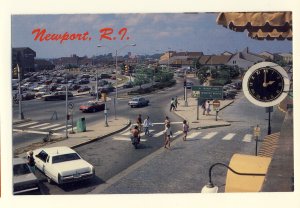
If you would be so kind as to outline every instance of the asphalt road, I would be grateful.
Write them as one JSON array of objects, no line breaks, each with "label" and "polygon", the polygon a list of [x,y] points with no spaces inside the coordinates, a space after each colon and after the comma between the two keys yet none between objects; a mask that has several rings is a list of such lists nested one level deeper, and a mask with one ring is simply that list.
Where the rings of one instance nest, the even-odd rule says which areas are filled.
[{"label": "asphalt road", "polygon": [[[198,132],[200,135],[189,140],[184,146],[179,142],[175,144],[172,153],[166,153],[159,155],[164,163],[166,157],[171,157],[170,162],[164,164],[163,168],[170,169],[170,170],[161,169],[162,167],[157,165],[157,160],[151,161],[125,177],[101,193],[113,194],[124,193],[192,193],[199,192],[201,188],[207,183],[207,171],[212,164],[216,162],[228,163],[233,154],[238,153],[255,155],[255,143],[253,139],[249,139],[255,125],[259,124],[262,131],[262,137],[267,134],[267,116],[262,109],[248,102],[242,94],[241,94],[234,103],[226,108],[220,113],[223,118],[231,122],[231,126],[211,129],[203,129]],[[97,186],[102,184],[106,181],[147,156],[156,152],[163,144],[163,139],[162,135],[156,136],[163,128],[162,124],[153,125],[152,137],[143,136],[139,150],[135,150],[130,143],[125,131],[99,141],[77,148],[76,149],[82,157],[94,165],[96,169],[96,177],[89,181],[61,186],[47,184],[45,178],[40,174],[42,181],[42,189],[44,194],[84,194],[90,192]],[[219,185],[220,191],[224,190],[226,170],[217,167],[214,171],[214,182]],[[276,108],[272,116],[272,129],[274,133],[280,130],[280,125],[285,115]],[[176,149],[187,149],[184,156],[176,154]],[[182,125],[172,124],[173,132],[177,132]],[[173,180],[165,176],[164,171],[171,171]],[[146,110],[151,111],[154,105],[148,107],[134,110]],[[163,112],[168,113],[167,107],[165,107]],[[155,119],[155,113],[153,116],[154,111],[150,113]],[[177,118],[170,115],[173,121]],[[175,139],[181,138],[182,135],[178,135]],[[187,163],[186,157],[190,158]]]}]

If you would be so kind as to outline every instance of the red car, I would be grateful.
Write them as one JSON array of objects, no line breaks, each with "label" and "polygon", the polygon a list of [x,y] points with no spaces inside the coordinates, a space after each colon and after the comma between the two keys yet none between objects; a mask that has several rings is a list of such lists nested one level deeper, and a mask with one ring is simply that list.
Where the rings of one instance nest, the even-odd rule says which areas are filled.
[{"label": "red car", "polygon": [[79,109],[80,110],[83,112],[94,112],[101,111],[105,109],[105,104],[103,102],[99,101],[90,101],[86,103],[81,105]]}]

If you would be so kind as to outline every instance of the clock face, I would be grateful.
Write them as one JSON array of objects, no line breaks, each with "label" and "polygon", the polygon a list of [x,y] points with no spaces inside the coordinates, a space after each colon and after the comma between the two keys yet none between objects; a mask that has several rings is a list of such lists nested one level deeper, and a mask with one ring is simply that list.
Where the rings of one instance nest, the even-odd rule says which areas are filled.
[{"label": "clock face", "polygon": [[246,98],[251,102],[256,105],[263,107],[267,107],[274,106],[280,103],[286,97],[290,87],[290,83],[288,75],[286,71],[282,67],[275,63],[269,62],[261,62],[252,66],[245,74],[243,80],[243,91]]},{"label": "clock face", "polygon": [[268,67],[263,67],[265,68],[260,68],[255,70],[250,76],[248,80],[248,87],[250,95],[257,100],[263,102],[269,102],[277,99],[282,93],[284,89],[284,80],[282,75],[276,70],[272,68]]}]

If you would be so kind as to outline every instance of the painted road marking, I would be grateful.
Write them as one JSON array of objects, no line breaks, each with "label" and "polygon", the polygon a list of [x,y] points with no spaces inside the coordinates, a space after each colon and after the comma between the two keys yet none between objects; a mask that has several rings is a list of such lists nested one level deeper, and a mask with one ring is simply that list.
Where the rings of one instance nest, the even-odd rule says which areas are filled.
[{"label": "painted road marking", "polygon": [[47,129],[55,127],[60,125],[62,124],[54,124],[52,125],[40,128],[38,129],[43,129],[41,130],[46,129]]},{"label": "painted road marking", "polygon": [[[171,121],[171,125],[174,124],[182,124],[182,121],[174,122]],[[151,123],[154,125],[162,125],[166,123],[164,123]]]},{"label": "painted road marking", "polygon": [[61,126],[53,129],[50,129],[54,131],[65,128],[65,126]]},{"label": "painted road marking", "polygon": [[23,127],[31,125],[38,123],[39,122],[29,122],[31,123],[27,123],[16,126],[17,127]]},{"label": "painted road marking", "polygon": [[200,132],[195,132],[191,133],[191,134],[186,137],[188,138],[192,138],[196,137],[202,133]]},{"label": "painted road marking", "polygon": [[178,131],[174,133],[173,132],[173,137],[175,137],[182,133],[182,131]]},{"label": "painted road marking", "polygon": [[[122,141],[130,141],[132,140],[128,137],[113,137],[113,140]],[[144,142],[148,140],[145,139],[140,139],[140,141]]]},{"label": "painted road marking", "polygon": [[158,137],[164,134],[164,130],[162,131],[157,133],[152,136],[154,137]]},{"label": "painted road marking", "polygon": [[49,123],[45,123],[41,124],[29,127],[30,128],[35,128],[47,125],[51,124]]},{"label": "painted road marking", "polygon": [[246,134],[243,139],[242,141],[245,142],[251,142],[252,138],[252,134]]},{"label": "painted road marking", "polygon": [[217,134],[219,133],[217,132],[212,132],[208,133],[205,137],[204,135],[203,139],[211,139],[213,137]]},{"label": "painted road marking", "polygon": [[233,133],[231,133],[227,134],[224,138],[223,136],[222,140],[230,140],[237,134]]},{"label": "painted road marking", "polygon": [[[18,132],[22,132],[29,133],[40,134],[47,135],[50,133],[48,132],[35,131],[29,130],[25,130],[17,129],[13,129],[13,131]],[[57,133],[53,133],[53,135],[57,136],[61,136],[63,134]]]}]

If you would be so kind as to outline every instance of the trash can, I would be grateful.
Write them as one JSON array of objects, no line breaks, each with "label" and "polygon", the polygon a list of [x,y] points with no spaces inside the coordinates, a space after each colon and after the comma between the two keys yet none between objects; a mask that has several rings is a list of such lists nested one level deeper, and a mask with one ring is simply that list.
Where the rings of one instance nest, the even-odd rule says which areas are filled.
[{"label": "trash can", "polygon": [[86,132],[86,126],[85,117],[81,118],[77,121],[77,132]]}]

